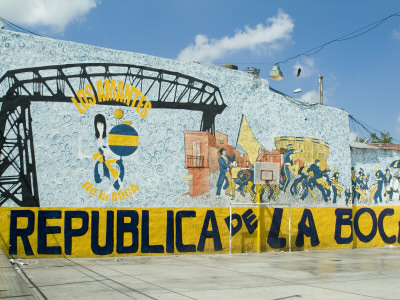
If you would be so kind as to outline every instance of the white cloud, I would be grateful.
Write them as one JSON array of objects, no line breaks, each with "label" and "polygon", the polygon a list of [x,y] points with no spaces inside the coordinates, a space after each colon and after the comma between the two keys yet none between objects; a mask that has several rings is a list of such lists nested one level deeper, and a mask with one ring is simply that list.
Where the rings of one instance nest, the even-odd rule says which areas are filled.
[{"label": "white cloud", "polygon": [[[319,91],[317,90],[312,90],[303,94],[300,99],[306,102],[315,103],[319,103]],[[325,90],[323,90],[323,104],[325,104],[326,105],[329,101],[327,94]]]},{"label": "white cloud", "polygon": [[256,53],[259,53],[260,49],[271,51],[279,47],[280,42],[291,39],[291,32],[293,31],[294,25],[293,21],[289,15],[280,10],[279,10],[277,15],[267,19],[267,24],[258,24],[254,29],[246,25],[244,31],[238,31],[233,37],[225,36],[220,39],[209,39],[206,35],[200,34],[195,36],[195,43],[188,46],[179,53],[178,59],[189,61],[211,62],[215,60],[223,57],[228,53],[244,50],[250,50]]},{"label": "white cloud", "polygon": [[394,29],[392,32],[392,37],[395,39],[400,40],[400,31],[398,31]]},{"label": "white cloud", "polygon": [[312,76],[318,73],[318,71],[315,66],[315,62],[313,58],[304,58],[300,63],[296,63],[293,67],[294,69],[294,73],[296,76],[298,68],[301,68],[301,72],[300,77],[304,77],[303,78]]},{"label": "white cloud", "polygon": [[2,0],[0,3],[0,8],[1,16],[6,19],[21,26],[25,25],[32,26],[45,26],[56,32],[62,32],[69,23],[73,21],[78,20],[86,15],[91,9],[95,8],[99,0],[70,0],[66,1],[54,0],[16,0],[8,1]]},{"label": "white cloud", "polygon": [[300,99],[307,102],[314,103],[318,103],[319,101],[319,95],[317,90],[311,90],[302,95]]}]

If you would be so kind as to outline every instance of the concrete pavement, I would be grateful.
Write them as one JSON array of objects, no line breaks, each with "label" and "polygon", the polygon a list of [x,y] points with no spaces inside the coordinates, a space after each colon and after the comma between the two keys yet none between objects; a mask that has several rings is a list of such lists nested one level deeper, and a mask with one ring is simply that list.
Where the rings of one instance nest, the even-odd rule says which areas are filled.
[{"label": "concrete pavement", "polygon": [[[20,266],[22,270],[21,275],[25,280],[25,286],[21,285],[21,279],[16,271],[4,266],[4,257],[1,258],[1,284],[0,298],[15,297],[29,299],[29,292],[39,299],[166,299],[335,299],[400,299],[400,247],[384,247],[358,249],[249,254],[149,256],[106,258],[56,258],[29,260],[21,260],[29,264]],[[3,285],[11,280],[15,285]],[[15,292],[7,291],[14,288]]]},{"label": "concrete pavement", "polygon": [[25,280],[20,276],[21,270],[18,266],[18,264],[12,265],[6,255],[5,255],[0,248],[0,299],[35,299]]}]

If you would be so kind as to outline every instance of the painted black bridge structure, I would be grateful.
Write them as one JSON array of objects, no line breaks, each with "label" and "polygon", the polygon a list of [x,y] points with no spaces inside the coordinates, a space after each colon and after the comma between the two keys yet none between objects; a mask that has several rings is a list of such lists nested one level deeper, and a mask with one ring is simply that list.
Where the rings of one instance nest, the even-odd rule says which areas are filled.
[{"label": "painted black bridge structure", "polygon": [[[180,109],[203,112],[199,131],[208,131],[215,136],[215,119],[226,107],[218,87],[202,80],[176,72],[136,65],[103,63],[81,63],[27,68],[7,71],[0,79],[1,102],[0,119],[0,207],[9,199],[19,206],[34,207],[40,207],[36,169],[31,108],[31,102],[58,102],[71,103],[71,96],[78,100],[77,91],[83,89],[88,84],[92,86],[93,93],[98,100],[95,82],[99,80],[110,79],[116,79],[139,89],[151,103],[152,108],[165,109]],[[124,104],[113,101],[95,103],[101,105],[123,106]]]}]

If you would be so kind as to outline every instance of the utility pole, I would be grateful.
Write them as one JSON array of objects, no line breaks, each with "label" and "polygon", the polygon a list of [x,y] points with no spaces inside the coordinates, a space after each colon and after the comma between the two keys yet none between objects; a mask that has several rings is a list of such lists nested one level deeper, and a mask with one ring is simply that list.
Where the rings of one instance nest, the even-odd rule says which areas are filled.
[{"label": "utility pole", "polygon": [[321,75],[319,75],[319,104],[322,105],[323,103],[323,76]]}]

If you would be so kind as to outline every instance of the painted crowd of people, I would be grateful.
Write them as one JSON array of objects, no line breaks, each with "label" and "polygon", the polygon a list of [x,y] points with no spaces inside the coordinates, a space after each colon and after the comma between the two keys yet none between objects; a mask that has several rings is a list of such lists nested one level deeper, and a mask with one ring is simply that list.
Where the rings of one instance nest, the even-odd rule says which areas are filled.
[{"label": "painted crowd of people", "polygon": [[378,166],[374,170],[374,178],[369,178],[361,167],[357,177],[356,170],[352,167],[351,186],[345,187],[339,180],[340,173],[335,168],[332,173],[328,166],[321,167],[321,162],[318,158],[309,166],[304,165],[299,168],[295,168],[292,155],[302,150],[295,150],[291,144],[286,146],[286,151],[283,156],[283,164],[280,170],[280,178],[279,185],[266,182],[265,184],[254,184],[254,170],[252,165],[250,164],[249,168],[241,168],[239,172],[232,179],[231,169],[235,164],[236,153],[231,157],[228,156],[225,149],[221,149],[218,161],[220,168],[219,177],[217,183],[217,198],[219,198],[222,190],[225,190],[225,194],[230,197],[235,197],[235,188],[244,198],[247,191],[251,196],[254,202],[275,200],[278,195],[290,193],[291,196],[303,201],[310,196],[317,202],[320,197],[327,203],[337,203],[339,198],[344,197],[345,205],[353,205],[356,203],[374,204],[386,202],[393,201],[395,194],[400,192],[399,184],[400,180],[399,170],[392,175],[390,169],[386,168],[385,173],[381,171]]},{"label": "painted crowd of people", "polygon": [[385,174],[377,165],[374,169],[374,177],[373,183],[369,186],[369,176],[365,175],[364,171],[361,167],[357,177],[356,170],[352,167],[351,188],[347,187],[345,192],[346,198],[346,204],[365,203],[374,203],[376,204],[385,202],[387,203],[393,200],[395,194],[400,192],[399,186],[400,176],[399,170],[392,175],[390,169],[386,167]]}]

